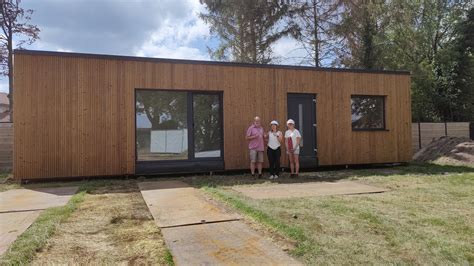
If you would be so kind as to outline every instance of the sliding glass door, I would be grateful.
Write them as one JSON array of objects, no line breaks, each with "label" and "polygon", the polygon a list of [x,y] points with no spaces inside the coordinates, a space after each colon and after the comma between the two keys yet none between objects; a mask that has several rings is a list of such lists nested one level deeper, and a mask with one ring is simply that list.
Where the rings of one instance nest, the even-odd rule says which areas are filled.
[{"label": "sliding glass door", "polygon": [[212,161],[219,162],[216,167],[223,166],[222,113],[222,93],[216,93],[184,91],[138,89],[135,94],[136,104],[136,158],[137,166],[144,165],[148,168],[158,169],[168,169],[185,170],[192,162],[207,161],[208,166],[204,163],[206,170]]}]

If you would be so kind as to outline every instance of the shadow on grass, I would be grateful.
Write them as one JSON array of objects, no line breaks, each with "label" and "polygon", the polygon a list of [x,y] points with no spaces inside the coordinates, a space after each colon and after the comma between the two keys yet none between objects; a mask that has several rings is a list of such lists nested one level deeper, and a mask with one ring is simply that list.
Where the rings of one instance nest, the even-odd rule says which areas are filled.
[{"label": "shadow on grass", "polygon": [[[311,182],[334,182],[342,180],[349,180],[359,177],[380,176],[403,175],[445,175],[461,173],[474,173],[474,167],[427,164],[415,164],[399,166],[373,166],[361,169],[346,169],[302,172],[298,178],[290,178],[287,173],[282,174],[280,178],[276,180],[269,180],[268,177],[261,179],[252,178],[249,174],[231,175],[217,175],[213,176],[205,175],[197,175],[189,177],[173,178],[179,180],[198,188],[207,187],[243,185],[262,184],[268,182],[280,184],[300,183]],[[165,180],[168,178],[154,178],[152,180]]]},{"label": "shadow on grass", "polygon": [[[136,192],[138,189],[136,182],[152,181],[179,180],[198,188],[207,187],[243,185],[261,184],[269,182],[283,184],[313,182],[335,182],[341,180],[348,180],[360,177],[380,176],[403,175],[444,175],[460,173],[474,173],[474,167],[445,165],[414,163],[400,166],[374,165],[357,166],[356,168],[320,168],[303,171],[298,178],[290,178],[288,173],[282,173],[279,179],[275,180],[268,180],[268,173],[261,179],[252,178],[248,173],[242,171],[238,174],[235,173],[231,174],[227,173],[216,175],[209,175],[208,173],[194,174],[189,174],[180,176],[176,174],[155,176],[138,176],[135,178],[120,178],[112,179],[108,178],[102,179],[99,177],[92,179],[80,181],[46,182],[27,184],[20,184],[15,181],[7,181],[6,183],[15,182],[17,183],[4,184],[5,188],[0,187],[0,191],[14,188],[23,188],[30,189],[48,187],[75,186],[79,186],[81,191],[85,191],[90,194]],[[8,185],[15,185],[9,189]]]}]

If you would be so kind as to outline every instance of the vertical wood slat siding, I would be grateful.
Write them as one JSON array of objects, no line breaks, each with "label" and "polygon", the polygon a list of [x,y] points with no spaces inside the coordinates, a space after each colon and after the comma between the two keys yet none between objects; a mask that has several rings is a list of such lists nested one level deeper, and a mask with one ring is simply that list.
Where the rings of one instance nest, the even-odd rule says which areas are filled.
[{"label": "vertical wood slat siding", "polygon": [[[223,91],[224,155],[226,169],[245,169],[248,164],[248,152],[246,148],[245,131],[255,115],[261,116],[265,126],[273,119],[280,121],[282,131],[287,117],[287,93],[317,93],[317,144],[320,165],[360,164],[409,161],[411,157],[411,142],[410,77],[406,75],[379,73],[361,73],[249,67],[151,62],[95,58],[16,54],[15,59],[15,105],[14,174],[16,178],[41,178],[135,174],[135,111],[134,92],[135,88]],[[350,98],[352,94],[386,95],[386,131],[352,131],[351,124]],[[286,154],[281,161],[286,163]]]}]

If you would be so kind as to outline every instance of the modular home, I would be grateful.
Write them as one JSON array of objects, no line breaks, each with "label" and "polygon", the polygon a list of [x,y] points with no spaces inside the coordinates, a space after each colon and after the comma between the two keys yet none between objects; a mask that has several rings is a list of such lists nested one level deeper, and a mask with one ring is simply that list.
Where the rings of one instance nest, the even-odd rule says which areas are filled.
[{"label": "modular home", "polygon": [[[302,134],[301,157],[302,167],[406,162],[411,159],[411,126],[410,77],[409,72],[249,64],[56,52],[16,50],[14,54],[14,98],[15,102],[14,123],[14,176],[18,179],[37,179],[131,175],[248,169],[249,156],[245,136],[247,128],[258,114],[266,129],[271,120],[279,120],[283,132],[287,118],[293,119]],[[287,166],[287,159],[283,150],[282,165]]]}]

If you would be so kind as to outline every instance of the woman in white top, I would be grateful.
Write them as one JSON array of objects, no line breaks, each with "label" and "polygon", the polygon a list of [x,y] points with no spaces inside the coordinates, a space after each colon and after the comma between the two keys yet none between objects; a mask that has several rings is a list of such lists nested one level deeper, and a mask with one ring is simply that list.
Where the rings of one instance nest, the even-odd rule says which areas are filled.
[{"label": "woman in white top", "polygon": [[290,119],[287,122],[288,129],[285,133],[285,140],[286,148],[290,163],[291,177],[297,177],[299,173],[299,157],[300,147],[301,135],[299,131],[295,128],[295,124],[294,120]]},{"label": "woman in white top", "polygon": [[280,167],[281,148],[280,147],[283,140],[283,136],[282,132],[278,130],[278,125],[279,125],[277,121],[273,120],[270,124],[271,127],[269,132],[265,134],[265,138],[266,138],[268,142],[267,147],[267,154],[269,162],[270,179],[274,179],[278,178]]}]

